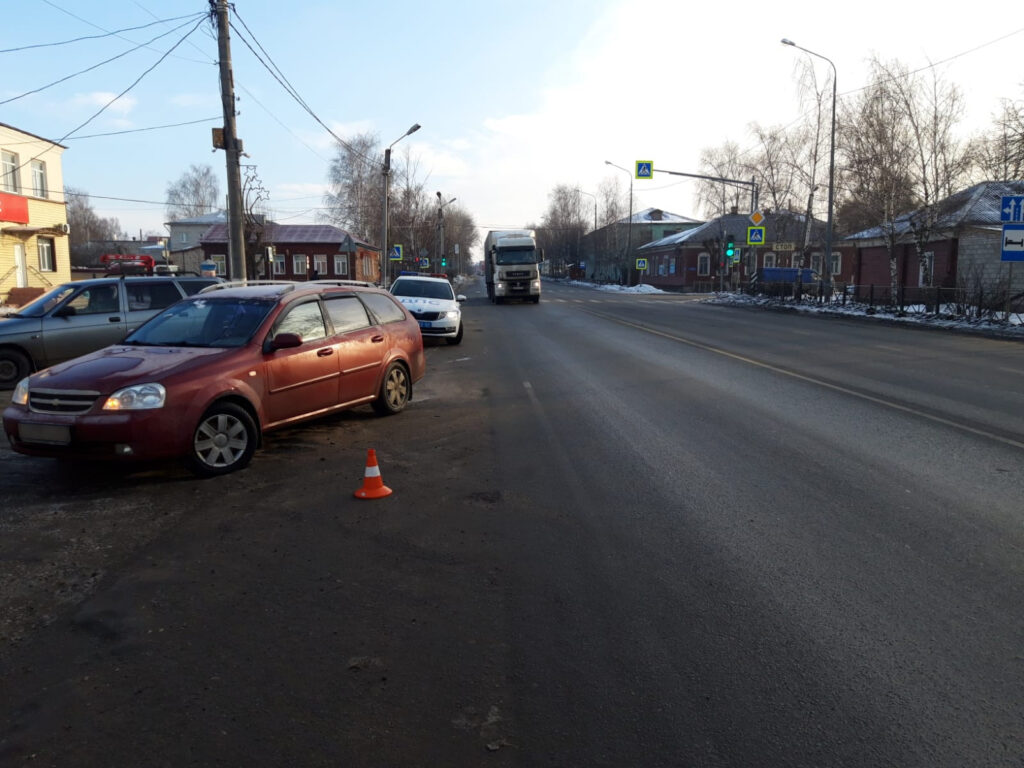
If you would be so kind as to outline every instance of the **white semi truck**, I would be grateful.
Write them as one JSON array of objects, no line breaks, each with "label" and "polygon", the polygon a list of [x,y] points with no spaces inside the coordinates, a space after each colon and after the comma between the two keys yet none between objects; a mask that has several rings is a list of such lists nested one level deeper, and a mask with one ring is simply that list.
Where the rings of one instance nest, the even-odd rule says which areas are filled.
[{"label": "white semi truck", "polygon": [[488,298],[498,305],[508,299],[518,299],[540,303],[541,283],[539,266],[543,259],[543,249],[537,249],[535,231],[523,229],[513,230],[490,231],[485,238],[484,249],[484,270]]}]

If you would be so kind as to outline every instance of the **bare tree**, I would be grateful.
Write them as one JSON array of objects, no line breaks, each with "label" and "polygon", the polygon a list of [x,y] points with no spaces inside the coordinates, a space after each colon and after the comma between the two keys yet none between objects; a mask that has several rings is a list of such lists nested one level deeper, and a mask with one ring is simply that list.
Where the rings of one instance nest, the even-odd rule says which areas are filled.
[{"label": "bare tree", "polygon": [[[749,195],[749,188],[729,183],[700,179],[697,184],[696,195],[698,207],[710,218],[727,214],[733,209],[739,209],[745,196]],[[748,168],[741,159],[740,149],[734,142],[728,141],[719,147],[702,150],[699,162],[699,174],[720,178],[740,180],[748,174]]]},{"label": "bare tree", "polygon": [[383,154],[379,148],[377,134],[364,133],[347,139],[336,147],[336,156],[331,160],[328,170],[329,191],[324,197],[324,204],[327,210],[320,216],[323,220],[340,227],[370,243],[375,243],[379,240],[383,203]]},{"label": "bare tree", "polygon": [[116,218],[103,218],[97,215],[91,204],[88,194],[79,189],[71,187],[65,187],[64,192],[66,203],[66,210],[67,222],[70,228],[69,241],[69,247],[74,248],[85,245],[91,241],[106,241],[119,239],[121,232],[120,224]]},{"label": "bare tree", "polygon": [[975,142],[975,155],[979,170],[986,180],[1016,180],[1024,177],[1024,103],[1004,99],[1001,104],[1001,111],[993,120],[992,129]]},{"label": "bare tree", "polygon": [[853,231],[878,227],[889,256],[891,287],[895,295],[898,279],[895,248],[899,233],[899,216],[920,203],[914,183],[914,152],[911,126],[902,114],[903,104],[901,92],[888,72],[878,61],[872,62],[872,85],[860,92],[853,101],[845,105],[840,127],[843,164],[841,178],[846,199],[840,210],[840,216]]},{"label": "bare tree", "polygon": [[219,182],[210,165],[192,165],[178,180],[167,184],[166,213],[169,222],[211,213],[220,208],[220,199]]}]

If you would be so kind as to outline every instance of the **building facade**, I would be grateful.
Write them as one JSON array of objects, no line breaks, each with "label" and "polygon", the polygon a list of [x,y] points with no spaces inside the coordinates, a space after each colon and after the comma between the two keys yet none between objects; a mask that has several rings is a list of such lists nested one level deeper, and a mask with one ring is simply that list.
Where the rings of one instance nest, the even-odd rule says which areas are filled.
[{"label": "building facade", "polygon": [[20,304],[58,284],[69,281],[71,276],[66,209],[64,198],[61,159],[64,146],[0,122],[0,157],[2,161],[0,180],[0,303]]},{"label": "building facade", "polygon": [[[257,258],[257,275],[249,277],[256,279],[303,280],[314,279],[348,279],[376,283],[380,282],[379,249],[354,237],[346,231],[332,225],[284,225],[268,221],[262,233],[262,251]],[[218,276],[232,279],[228,255],[228,232],[226,223],[218,223],[209,227],[201,240],[204,260],[216,264]]]}]

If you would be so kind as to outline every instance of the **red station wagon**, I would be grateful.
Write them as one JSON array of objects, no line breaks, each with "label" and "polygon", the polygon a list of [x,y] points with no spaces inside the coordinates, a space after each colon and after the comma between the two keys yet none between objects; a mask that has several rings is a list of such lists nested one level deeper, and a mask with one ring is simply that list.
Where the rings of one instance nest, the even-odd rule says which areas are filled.
[{"label": "red station wagon", "polygon": [[4,429],[15,452],[57,458],[142,460],[182,458],[197,475],[214,476],[240,469],[249,463],[263,432],[370,402],[382,415],[400,412],[412,396],[412,385],[424,375],[425,360],[419,324],[389,293],[371,286],[308,283],[258,284],[215,286],[170,306],[117,344],[38,372],[20,382],[3,417]]}]

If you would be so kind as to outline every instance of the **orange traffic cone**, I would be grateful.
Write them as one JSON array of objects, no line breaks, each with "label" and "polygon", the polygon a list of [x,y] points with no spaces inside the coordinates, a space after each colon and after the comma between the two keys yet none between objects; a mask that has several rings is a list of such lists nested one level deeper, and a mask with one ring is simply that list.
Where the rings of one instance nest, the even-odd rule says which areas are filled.
[{"label": "orange traffic cone", "polygon": [[365,499],[373,499],[382,498],[389,495],[394,491],[383,484],[374,449],[369,449],[368,452],[363,484],[361,488],[355,491],[355,497]]}]

